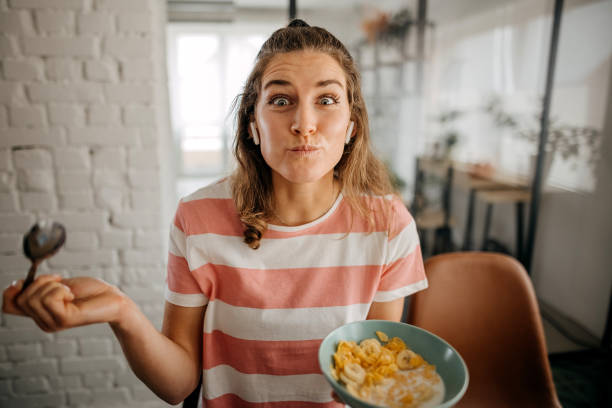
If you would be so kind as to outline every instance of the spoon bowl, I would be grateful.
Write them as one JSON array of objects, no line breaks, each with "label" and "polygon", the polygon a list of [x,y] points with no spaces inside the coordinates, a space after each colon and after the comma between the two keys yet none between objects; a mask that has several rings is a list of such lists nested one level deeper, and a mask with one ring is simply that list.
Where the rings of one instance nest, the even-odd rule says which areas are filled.
[{"label": "spoon bowl", "polygon": [[42,221],[37,223],[24,235],[23,242],[23,249],[25,256],[31,260],[32,264],[29,271],[23,286],[22,291],[33,282],[38,265],[45,259],[55,254],[63,245],[66,239],[66,231],[63,225],[56,222]]}]

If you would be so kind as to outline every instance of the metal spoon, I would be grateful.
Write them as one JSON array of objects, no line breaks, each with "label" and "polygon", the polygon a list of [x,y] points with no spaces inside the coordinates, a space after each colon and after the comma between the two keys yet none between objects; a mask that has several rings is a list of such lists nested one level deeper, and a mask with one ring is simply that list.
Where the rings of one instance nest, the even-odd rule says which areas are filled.
[{"label": "metal spoon", "polygon": [[55,222],[45,221],[40,221],[32,227],[23,239],[23,250],[26,257],[30,259],[32,263],[25,281],[23,285],[22,292],[33,282],[38,265],[45,259],[55,254],[65,242],[66,238],[66,231],[63,225]]}]

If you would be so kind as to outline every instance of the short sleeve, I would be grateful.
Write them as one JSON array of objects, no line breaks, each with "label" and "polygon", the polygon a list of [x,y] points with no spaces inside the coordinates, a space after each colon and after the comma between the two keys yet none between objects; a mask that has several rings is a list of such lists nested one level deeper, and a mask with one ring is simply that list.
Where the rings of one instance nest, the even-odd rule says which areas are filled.
[{"label": "short sleeve", "polygon": [[389,230],[385,263],[378,289],[373,300],[377,302],[385,302],[408,296],[420,290],[427,288],[428,284],[425,274],[418,234],[414,220],[402,202],[397,198],[393,198],[391,202],[391,224]]},{"label": "short sleeve", "polygon": [[180,203],[170,229],[168,262],[166,280],[165,299],[169,302],[178,306],[191,307],[205,306],[208,302],[208,297],[203,293],[201,288],[191,271],[189,265],[187,258],[187,241],[185,224],[182,212],[184,208]]}]

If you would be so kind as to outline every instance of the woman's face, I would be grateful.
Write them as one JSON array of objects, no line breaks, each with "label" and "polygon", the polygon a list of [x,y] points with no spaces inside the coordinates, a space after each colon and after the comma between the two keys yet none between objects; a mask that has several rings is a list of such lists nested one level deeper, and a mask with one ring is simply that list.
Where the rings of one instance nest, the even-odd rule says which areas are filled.
[{"label": "woman's face", "polygon": [[255,119],[260,139],[260,146],[263,157],[274,173],[293,183],[309,183],[317,181],[331,172],[342,156],[350,115],[344,71],[334,58],[325,53],[313,51],[300,51],[276,55],[270,60],[262,76],[262,86],[255,110]]}]

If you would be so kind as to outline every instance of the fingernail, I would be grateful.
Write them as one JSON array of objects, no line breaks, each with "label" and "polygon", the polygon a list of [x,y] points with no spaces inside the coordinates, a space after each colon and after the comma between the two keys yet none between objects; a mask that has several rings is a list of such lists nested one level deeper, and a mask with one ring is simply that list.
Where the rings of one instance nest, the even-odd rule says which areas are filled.
[{"label": "fingernail", "polygon": [[15,287],[18,286],[19,281],[18,280],[14,280],[14,282],[13,280],[9,286],[7,286],[7,288],[11,287]]},{"label": "fingernail", "polygon": [[63,287],[70,293],[72,293],[70,287],[66,286],[68,285],[62,284]]}]

